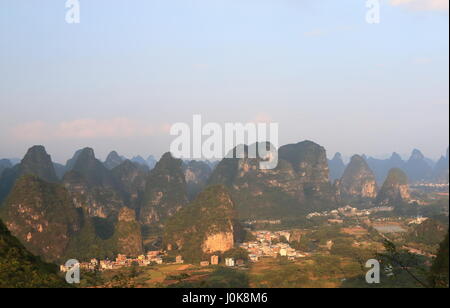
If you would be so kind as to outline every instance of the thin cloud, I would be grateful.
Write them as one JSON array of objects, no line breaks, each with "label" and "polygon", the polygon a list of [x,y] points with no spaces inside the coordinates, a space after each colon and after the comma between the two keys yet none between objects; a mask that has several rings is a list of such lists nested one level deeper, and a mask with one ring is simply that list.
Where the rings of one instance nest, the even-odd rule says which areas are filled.
[{"label": "thin cloud", "polygon": [[273,119],[269,114],[265,113],[260,113],[255,116],[255,118],[250,122],[257,123],[270,123],[275,121]]},{"label": "thin cloud", "polygon": [[141,137],[152,136],[165,133],[166,129],[166,125],[151,125],[142,121],[126,118],[120,118],[104,119],[100,120],[86,118],[88,119],[78,119],[70,121],[66,121],[55,124],[46,123],[42,121],[38,121],[20,124],[13,128],[11,132],[14,137],[21,140],[47,140],[70,139],[86,139],[109,138],[120,138]]}]

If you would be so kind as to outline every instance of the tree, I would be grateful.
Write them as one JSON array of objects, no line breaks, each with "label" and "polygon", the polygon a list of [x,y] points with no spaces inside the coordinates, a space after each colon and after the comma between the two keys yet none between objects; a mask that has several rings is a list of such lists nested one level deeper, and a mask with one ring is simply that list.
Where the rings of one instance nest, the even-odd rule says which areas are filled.
[{"label": "tree", "polygon": [[395,277],[399,277],[402,273],[406,273],[415,283],[422,287],[429,288],[430,286],[422,277],[426,271],[422,264],[423,262],[420,261],[417,256],[406,251],[398,251],[396,245],[385,238],[384,242],[385,252],[377,254],[377,258],[381,261],[382,267],[389,270],[389,276]]},{"label": "tree", "polygon": [[238,260],[240,259],[246,262],[249,260],[248,253],[248,251],[242,248],[232,248],[224,253],[224,257],[227,258],[235,258],[233,259]]},{"label": "tree", "polygon": [[441,244],[436,258],[435,259],[431,268],[429,280],[431,287],[436,288],[449,288],[449,233],[447,233],[447,236]]}]

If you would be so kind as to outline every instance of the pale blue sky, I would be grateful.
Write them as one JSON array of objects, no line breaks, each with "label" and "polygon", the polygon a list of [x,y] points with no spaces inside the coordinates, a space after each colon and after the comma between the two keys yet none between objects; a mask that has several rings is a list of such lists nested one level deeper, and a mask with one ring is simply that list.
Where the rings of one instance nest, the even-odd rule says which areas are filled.
[{"label": "pale blue sky", "polygon": [[310,139],[326,147],[330,156],[338,150],[347,156],[357,152],[380,156],[393,151],[405,154],[418,147],[428,156],[436,158],[445,152],[449,138],[449,91],[448,87],[449,29],[448,5],[429,7],[430,0],[408,0],[412,5],[393,5],[396,1],[382,0],[381,24],[371,26],[365,22],[365,0],[135,0],[131,1],[81,0],[81,23],[73,26],[65,23],[65,0],[2,0],[0,4],[0,108],[0,157],[21,157],[29,146],[42,143],[55,160],[63,162],[79,147],[92,146],[103,159],[111,149],[128,156],[160,154],[168,150],[171,139],[167,132],[168,125],[181,121],[191,123],[193,114],[202,114],[204,121],[230,122],[269,119],[280,123],[280,143],[287,143]]}]

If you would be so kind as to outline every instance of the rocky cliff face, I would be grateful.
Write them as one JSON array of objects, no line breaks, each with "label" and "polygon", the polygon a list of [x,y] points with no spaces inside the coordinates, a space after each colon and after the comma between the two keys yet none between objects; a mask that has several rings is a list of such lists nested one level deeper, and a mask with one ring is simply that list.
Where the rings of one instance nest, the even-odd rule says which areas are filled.
[{"label": "rocky cliff face", "polygon": [[181,160],[173,158],[170,153],[165,153],[147,178],[145,191],[139,217],[140,222],[145,225],[161,223],[165,220],[173,215],[188,203],[186,183]]},{"label": "rocky cliff face", "polygon": [[[328,164],[324,148],[310,141],[306,141],[296,144],[284,146],[279,149],[279,162],[277,168],[270,170],[261,170],[259,166],[260,160],[251,158],[228,158],[221,161],[212,174],[209,181],[209,185],[222,184],[228,187],[237,205],[237,209],[240,218],[276,218],[289,217],[293,215],[300,215],[312,209],[330,208],[335,206],[334,193],[328,178]],[[248,146],[245,151],[248,152]]]},{"label": "rocky cliff face", "polygon": [[279,150],[279,158],[288,162],[290,162],[294,169],[298,174],[300,176],[303,183],[310,183],[311,185],[319,187],[321,185],[329,183],[328,179],[329,175],[328,162],[326,156],[326,152],[324,148],[311,141],[306,141],[298,143],[282,146]]},{"label": "rocky cliff face", "polygon": [[202,259],[206,254],[210,254],[216,252],[224,252],[234,247],[235,237],[235,230],[240,229],[235,226],[235,217],[234,203],[226,189],[222,186],[212,186],[203,191],[195,200],[172,217],[167,223],[163,237],[163,244],[169,250],[176,250],[184,256],[186,260],[196,261]]},{"label": "rocky cliff face", "polygon": [[17,181],[1,212],[1,216],[9,230],[17,237],[28,250],[37,255],[41,256],[47,260],[55,261],[61,258],[70,240],[71,235],[80,229],[80,218],[67,191],[61,185],[47,183],[34,176],[24,176]]},{"label": "rocky cliff face", "polygon": [[212,172],[211,167],[207,163],[200,161],[190,161],[183,164],[185,179],[187,187],[187,191],[189,199],[192,200],[196,197],[198,193],[202,191],[206,185],[209,178]]},{"label": "rocky cliff face", "polygon": [[207,254],[211,254],[217,252],[224,252],[229,250],[234,247],[234,238],[233,229],[230,225],[230,232],[222,232],[210,235],[208,235],[202,245],[202,251]]},{"label": "rocky cliff face", "polygon": [[58,181],[52,161],[50,155],[49,156],[43,146],[35,146],[30,148],[21,162],[20,167],[21,175],[34,175],[47,182],[58,182]]},{"label": "rocky cliff face", "polygon": [[112,215],[116,215],[120,209],[124,206],[123,202],[123,198],[120,185],[110,171],[98,160],[95,157],[94,151],[90,147],[76,153],[75,162],[71,163],[72,167],[71,171],[67,172],[62,181],[71,194],[74,202],[77,208],[83,208],[90,217],[97,217],[106,218]]},{"label": "rocky cliff face", "polygon": [[114,238],[115,237],[117,252],[118,253],[136,257],[143,254],[143,245],[141,232],[141,228],[140,224],[136,221],[136,214],[134,210],[125,207],[120,210],[117,223],[116,225]]},{"label": "rocky cliff face", "polygon": [[126,160],[121,164],[113,169],[111,171],[117,182],[120,186],[124,199],[125,204],[134,209],[138,209],[142,200],[146,185],[146,180],[148,176],[148,172],[139,165],[128,160]]},{"label": "rocky cliff face", "polygon": [[339,183],[340,196],[344,202],[354,201],[358,202],[359,200],[366,199],[374,199],[377,194],[377,186],[375,177],[372,171],[369,167],[364,158],[358,155],[352,156],[352,158],[344,173],[344,174]]},{"label": "rocky cliff face", "polygon": [[388,176],[383,185],[377,197],[377,204],[380,205],[395,206],[409,201],[410,197],[408,179],[406,175],[402,170],[398,168],[390,169]]}]

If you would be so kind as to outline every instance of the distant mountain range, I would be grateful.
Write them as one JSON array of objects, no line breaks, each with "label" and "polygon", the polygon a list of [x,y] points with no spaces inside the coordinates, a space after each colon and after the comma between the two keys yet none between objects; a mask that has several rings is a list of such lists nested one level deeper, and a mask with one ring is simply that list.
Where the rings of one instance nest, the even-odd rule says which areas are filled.
[{"label": "distant mountain range", "polygon": [[[400,207],[409,201],[408,183],[424,181],[448,183],[448,151],[432,168],[418,149],[414,151],[408,161],[403,161],[395,152],[390,159],[378,160],[358,155],[353,156],[349,164],[345,165],[339,153],[328,162],[325,148],[311,141],[305,141],[294,144],[285,145],[279,148],[279,164],[274,170],[261,170],[259,166],[260,160],[245,156],[241,158],[227,158],[217,163],[198,161],[183,161],[166,152],[158,162],[152,155],[146,160],[139,156],[129,160],[112,150],[105,162],[98,160],[92,148],[79,149],[65,165],[55,164],[42,146],[33,146],[16,166],[8,160],[0,160],[0,216],[9,230],[27,250],[47,261],[57,262],[69,258],[87,260],[92,257],[111,257],[118,253],[133,255],[140,254],[144,248],[144,240],[156,235],[165,234],[164,244],[168,245],[182,241],[188,242],[197,236],[205,241],[204,247],[221,247],[220,241],[231,243],[229,221],[233,224],[235,219],[279,219],[304,217],[307,213],[332,209],[347,204],[368,207],[386,205]],[[208,239],[209,235],[201,232],[193,237],[185,236],[179,238],[173,232],[181,228],[188,230],[191,225],[202,231],[214,227],[207,215],[202,214],[202,208],[213,208],[221,204],[230,210],[230,215],[223,217],[225,234]],[[198,213],[206,221],[192,221],[191,213]],[[256,145],[244,147],[246,155]],[[210,219],[221,219],[217,216]]]},{"label": "distant mountain range", "polygon": [[[390,169],[394,168],[398,168],[404,171],[407,175],[410,183],[430,182],[435,183],[440,183],[444,184],[449,182],[449,156],[448,149],[446,154],[441,157],[437,162],[435,162],[425,157],[420,150],[415,149],[411,154],[410,158],[406,161],[403,160],[400,155],[394,152],[389,159],[378,159],[371,157],[362,156],[366,161],[369,167],[373,172],[376,178],[377,184],[380,185],[386,180]],[[333,159],[329,160],[330,174],[330,180],[333,181],[339,179],[343,174],[346,165],[344,164],[341,153],[336,153]]]},{"label": "distant mountain range", "polygon": [[12,168],[12,166],[11,162],[7,159],[1,159],[0,162],[0,177],[5,169]]}]

